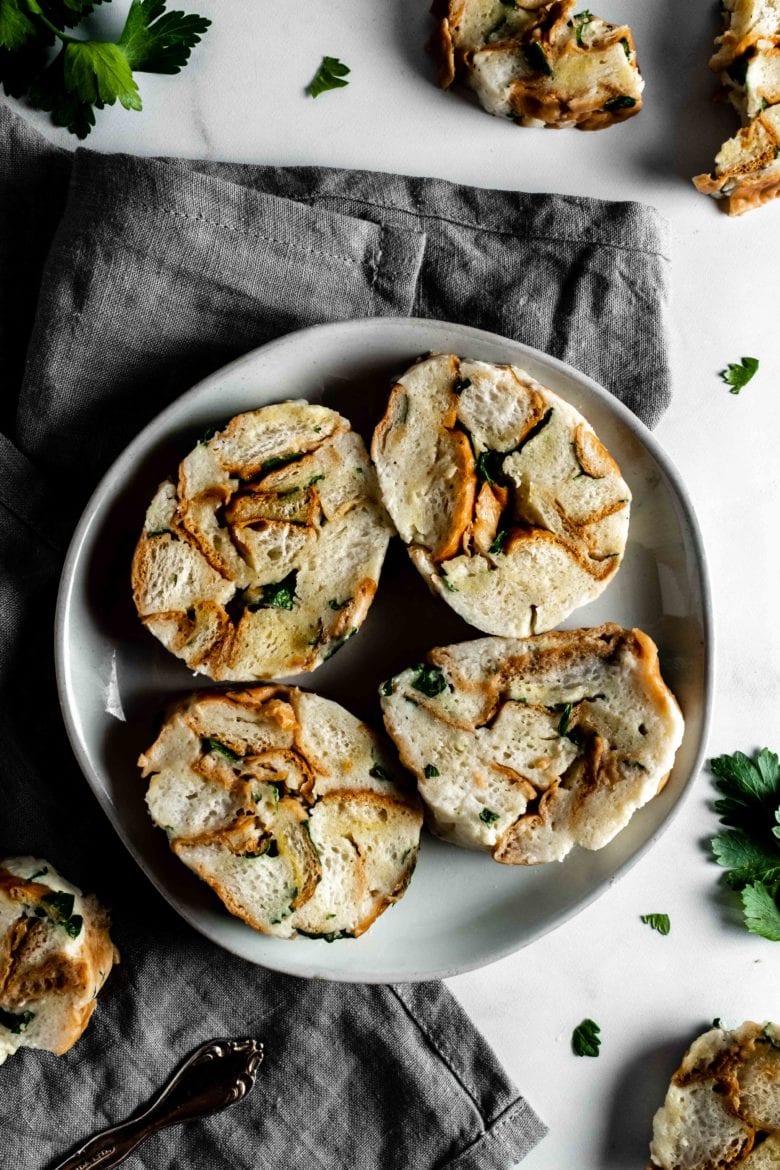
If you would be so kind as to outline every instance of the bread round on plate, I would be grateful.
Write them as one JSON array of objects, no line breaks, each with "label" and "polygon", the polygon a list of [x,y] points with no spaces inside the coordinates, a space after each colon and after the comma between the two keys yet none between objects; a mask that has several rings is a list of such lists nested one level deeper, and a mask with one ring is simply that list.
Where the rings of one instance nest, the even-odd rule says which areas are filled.
[{"label": "bread round on plate", "polygon": [[433,832],[454,844],[485,850],[501,863],[530,865],[563,859],[576,844],[592,850],[605,846],[664,785],[682,737],[683,721],[676,701],[660,675],[656,646],[643,632],[606,625],[596,628],[554,632],[522,640],[487,638],[431,650],[424,661],[384,683],[380,691],[385,724],[404,764],[415,774]]},{"label": "bread round on plate", "polygon": [[94,898],[82,896],[81,891],[61,877],[48,862],[27,856],[0,860],[0,1063],[21,1047],[43,1049],[61,1056],[81,1037],[95,1008],[97,996],[118,956],[109,936],[109,917]]},{"label": "bread round on plate", "polygon": [[678,1070],[674,1074],[664,1103],[654,1117],[650,1170],[713,1170],[720,1167],[738,1167],[742,1170],[776,1170],[780,1163],[780,1028],[770,1023],[764,1025],[748,1021],[730,1032],[716,1026],[697,1038],[687,1051]]},{"label": "bread round on plate", "polygon": [[200,442],[180,464],[177,479],[163,482],[151,503],[132,563],[134,605],[147,628],[192,670],[218,680],[255,680],[312,670],[338,649],[362,624],[374,595],[391,530],[378,496],[375,476],[361,439],[336,411],[298,400],[269,406],[234,417],[223,430]]},{"label": "bread round on plate", "polygon": [[579,411],[517,367],[462,359],[454,355],[434,355],[417,362],[397,382],[373,438],[372,453],[385,503],[414,563],[432,589],[469,623],[486,632],[521,637],[553,628],[578,606],[598,596],[619,569],[627,537],[631,494],[615,462]]},{"label": "bread round on plate", "polygon": [[530,127],[575,127],[585,130],[602,129],[637,114],[641,110],[644,82],[639,72],[632,33],[628,26],[612,25],[584,10],[575,14],[575,0],[540,3],[535,0],[520,0],[515,4],[506,4],[504,0],[434,0],[433,11],[438,26],[429,44],[438,65],[440,83],[445,89],[458,80],[470,87],[488,112]]},{"label": "bread round on plate", "polygon": [[138,760],[144,777],[149,779],[147,804],[154,823],[167,831],[170,846],[179,858],[214,889],[230,912],[261,932],[286,938],[301,934],[330,939],[363,934],[383,910],[402,896],[415,866],[423,815],[415,792],[396,778],[399,770],[373,733],[340,705],[313,694],[278,686],[196,694],[170,713],[156,741]]}]

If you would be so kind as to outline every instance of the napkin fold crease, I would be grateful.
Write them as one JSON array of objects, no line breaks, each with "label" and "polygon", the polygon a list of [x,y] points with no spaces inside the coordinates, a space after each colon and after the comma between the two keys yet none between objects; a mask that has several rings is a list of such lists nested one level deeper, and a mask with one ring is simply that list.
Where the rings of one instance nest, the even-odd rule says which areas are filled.
[{"label": "napkin fold crease", "polygon": [[6,378],[0,439],[0,798],[0,856],[29,852],[44,857],[111,906],[123,964],[113,973],[83,1040],[63,1058],[24,1051],[0,1069],[4,1163],[41,1170],[83,1137],[131,1112],[158,1087],[177,1060],[205,1038],[256,1033],[268,1046],[257,1088],[245,1103],[205,1122],[154,1138],[134,1159],[139,1168],[293,1167],[378,1170],[509,1170],[539,1141],[546,1129],[506,1076],[494,1055],[442,983],[360,986],[296,980],[252,966],[201,939],[165,905],[121,848],[79,773],[64,733],[52,669],[51,628],[58,577],[72,528],[97,480],[143,425],[193,383],[253,347],[308,324],[384,315],[433,317],[483,327],[536,346],[583,369],[653,425],[668,403],[670,388],[664,333],[668,270],[667,226],[651,208],[566,197],[483,191],[438,180],[320,168],[282,168],[66,152],[50,144],[8,107],[0,104],[0,362]]}]

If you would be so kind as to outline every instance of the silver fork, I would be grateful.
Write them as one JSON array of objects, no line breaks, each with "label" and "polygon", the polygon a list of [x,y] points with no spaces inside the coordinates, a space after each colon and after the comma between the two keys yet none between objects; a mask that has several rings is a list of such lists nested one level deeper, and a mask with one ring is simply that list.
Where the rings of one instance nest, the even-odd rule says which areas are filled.
[{"label": "silver fork", "polygon": [[254,1086],[258,1069],[263,1057],[263,1045],[256,1039],[211,1040],[200,1046],[183,1062],[142,1112],[119,1124],[96,1134],[51,1170],[107,1170],[118,1165],[149,1136],[161,1129],[215,1113],[243,1099]]}]

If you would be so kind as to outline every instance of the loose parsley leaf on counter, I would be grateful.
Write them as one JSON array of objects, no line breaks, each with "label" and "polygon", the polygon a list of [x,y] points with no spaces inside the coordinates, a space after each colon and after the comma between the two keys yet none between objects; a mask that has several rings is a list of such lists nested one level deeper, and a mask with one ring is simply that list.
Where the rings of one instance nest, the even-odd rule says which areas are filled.
[{"label": "loose parsley leaf on counter", "polygon": [[722,824],[729,826],[710,840],[715,860],[726,869],[725,880],[729,886],[740,893],[744,919],[748,930],[772,941],[780,941],[780,778],[780,763],[776,754],[765,747],[751,758],[740,752],[710,760],[710,769],[717,778],[716,785],[723,796],[714,804]]},{"label": "loose parsley leaf on counter", "polygon": [[720,375],[724,382],[730,386],[730,394],[739,394],[740,390],[753,378],[759,367],[759,360],[752,357],[743,357],[740,363],[730,363],[725,370],[720,371]]},{"label": "loose parsley leaf on counter", "polygon": [[600,1028],[592,1019],[584,1019],[574,1030],[572,1036],[572,1047],[575,1054],[579,1056],[598,1057],[601,1043]]},{"label": "loose parsley leaf on counter", "polygon": [[316,75],[307,87],[307,91],[311,97],[315,98],[321,94],[330,90],[343,87],[350,83],[345,79],[350,72],[349,67],[334,57],[324,56]]},{"label": "loose parsley leaf on counter", "polygon": [[659,913],[641,915],[640,920],[662,935],[669,935],[671,927],[670,920],[668,914]]}]

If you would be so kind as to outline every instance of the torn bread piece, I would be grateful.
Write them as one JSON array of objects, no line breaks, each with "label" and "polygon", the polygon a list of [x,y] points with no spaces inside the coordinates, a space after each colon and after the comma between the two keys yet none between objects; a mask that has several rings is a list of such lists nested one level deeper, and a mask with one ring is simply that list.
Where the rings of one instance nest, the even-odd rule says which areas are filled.
[{"label": "torn bread piece", "polygon": [[337,412],[299,400],[265,407],[234,417],[224,429],[199,443],[182,462],[176,479],[163,482],[149,507],[132,564],[133,599],[144,625],[172,652],[197,673],[228,681],[263,679],[315,669],[357,632],[371,606],[392,529],[379,499],[375,475],[361,439]]},{"label": "torn bread piece", "polygon": [[167,718],[156,741],[139,759],[142,776],[149,780],[146,800],[153,821],[166,831],[172,851],[215,891],[229,911],[259,931],[282,938],[304,935],[327,939],[360,936],[387,907],[402,897],[416,864],[422,820],[420,801],[376,735],[341,706],[318,696],[281,685],[199,693],[176,707]]},{"label": "torn bread piece", "polygon": [[619,569],[627,539],[631,494],[615,462],[581,413],[519,368],[462,359],[454,355],[433,355],[414,364],[394,385],[385,414],[376,429],[371,447],[384,502],[414,563],[432,589],[469,623],[486,632],[521,637],[553,628],[578,606],[598,596]]},{"label": "torn bread piece", "polygon": [[486,111],[530,127],[601,129],[636,115],[641,109],[644,83],[638,69],[633,35],[627,26],[610,24],[586,10],[575,12],[575,0],[515,0],[435,0],[432,11],[438,26],[428,45],[437,63],[440,84],[446,89],[457,80],[472,88]]},{"label": "torn bread piece", "polygon": [[749,1021],[730,1031],[715,1027],[698,1037],[687,1051],[670,1084],[665,1102],[654,1117],[650,1170],[712,1170],[716,1167],[737,1167],[741,1170],[775,1170],[780,1164],[780,1027],[771,1023],[760,1024]]},{"label": "torn bread piece", "polygon": [[576,844],[592,850],[606,846],[638,810],[662,790],[683,735],[683,720],[675,699],[661,677],[656,646],[643,632],[606,624],[597,628],[555,632],[522,640],[487,638],[431,650],[424,661],[387,681],[380,690],[385,725],[405,765],[414,773],[432,831],[457,845],[488,851],[498,863],[532,865],[562,860]]},{"label": "torn bread piece", "polygon": [[718,74],[721,92],[731,101],[741,118],[742,126],[735,136],[724,143],[717,155],[711,174],[696,176],[693,181],[698,190],[717,199],[722,209],[729,215],[740,215],[776,198],[780,192],[780,0],[723,0],[724,31],[716,40],[716,51],[709,65]]},{"label": "torn bread piece", "polygon": [[693,181],[698,190],[719,200],[722,207],[729,215],[740,215],[776,198],[780,193],[780,105],[775,105],[761,112],[732,138],[724,143],[715,160],[715,166],[711,175],[699,175]]},{"label": "torn bread piece", "polygon": [[0,861],[0,1063],[21,1047],[41,1049],[60,1055],[69,1050],[82,1035],[96,1007],[97,996],[119,956],[109,936],[109,917],[93,896],[85,897],[80,890],[61,877],[49,862],[31,857],[16,857]]}]

